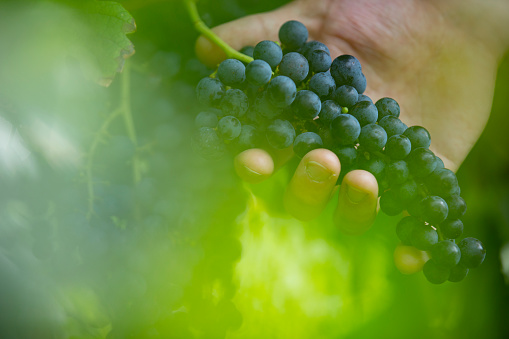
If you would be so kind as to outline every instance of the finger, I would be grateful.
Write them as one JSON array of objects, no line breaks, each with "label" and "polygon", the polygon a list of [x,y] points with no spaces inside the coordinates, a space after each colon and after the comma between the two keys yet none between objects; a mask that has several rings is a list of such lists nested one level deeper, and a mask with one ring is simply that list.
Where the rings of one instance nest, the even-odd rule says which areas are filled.
[{"label": "finger", "polygon": [[377,213],[378,191],[378,186],[376,178],[369,172],[362,170],[355,170],[346,174],[340,188],[338,205],[334,215],[334,220],[339,229],[345,233],[351,235],[360,235],[369,229],[373,223]]},{"label": "finger", "polygon": [[[301,17],[298,8],[297,3],[291,3],[272,12],[270,12],[252,15],[233,21],[223,24],[212,29],[212,31],[216,34],[235,50],[239,50],[243,47],[249,45],[253,46],[263,40],[270,40],[277,41],[279,28],[284,22]],[[222,49],[203,35],[196,40],[195,50],[196,54],[202,63],[211,68],[215,68],[222,61],[226,59],[226,55]]]},{"label": "finger", "polygon": [[243,180],[250,183],[258,183],[270,177],[274,171],[274,161],[267,151],[260,149],[248,149],[238,154],[234,160],[234,167],[239,177]]},{"label": "finger", "polygon": [[287,188],[284,198],[285,209],[294,217],[301,220],[310,220],[318,216],[322,211],[327,203],[336,184],[341,168],[339,160],[333,152],[325,149],[315,149],[305,155],[299,164]]}]

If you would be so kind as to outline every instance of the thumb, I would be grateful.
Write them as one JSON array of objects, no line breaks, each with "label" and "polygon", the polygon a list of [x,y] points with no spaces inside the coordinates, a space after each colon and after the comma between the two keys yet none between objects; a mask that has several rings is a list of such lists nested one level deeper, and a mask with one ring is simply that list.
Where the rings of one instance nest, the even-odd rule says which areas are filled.
[{"label": "thumb", "polygon": [[[286,5],[273,11],[264,13],[251,15],[215,27],[211,30],[216,34],[235,50],[239,50],[243,47],[249,45],[254,46],[259,42],[263,40],[268,40],[277,41],[279,29],[282,24],[289,20],[298,20],[302,22],[306,25],[302,20],[297,1]],[[227,58],[223,50],[203,35],[197,39],[195,46],[195,52],[200,61],[211,68],[216,68],[219,63]]]}]

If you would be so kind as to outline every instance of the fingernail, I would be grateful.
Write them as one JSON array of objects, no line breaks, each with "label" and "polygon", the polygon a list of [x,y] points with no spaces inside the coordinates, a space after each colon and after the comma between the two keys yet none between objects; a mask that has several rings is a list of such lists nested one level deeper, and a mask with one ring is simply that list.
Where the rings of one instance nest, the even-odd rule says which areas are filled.
[{"label": "fingernail", "polygon": [[260,176],[263,175],[259,173],[244,165],[243,166],[244,168],[248,173]]},{"label": "fingernail", "polygon": [[358,189],[352,186],[347,186],[347,196],[349,200],[353,203],[359,203],[366,199],[368,197],[368,193],[364,191]]},{"label": "fingernail", "polygon": [[323,182],[329,179],[333,174],[331,171],[324,166],[317,162],[313,161],[309,161],[306,165],[306,172],[307,174],[311,179],[312,180],[316,182]]}]

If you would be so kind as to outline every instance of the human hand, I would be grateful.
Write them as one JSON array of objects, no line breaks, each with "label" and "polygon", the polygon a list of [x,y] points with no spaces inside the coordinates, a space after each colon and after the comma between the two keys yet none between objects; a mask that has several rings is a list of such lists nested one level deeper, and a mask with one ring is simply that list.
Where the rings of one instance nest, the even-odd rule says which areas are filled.
[{"label": "human hand", "polygon": [[[369,83],[365,93],[375,101],[382,97],[392,97],[399,102],[401,109],[400,119],[409,126],[420,125],[428,129],[432,137],[431,150],[444,160],[446,168],[456,171],[480,135],[487,121],[490,110],[499,50],[475,33],[470,35],[455,21],[450,8],[445,9],[431,2],[334,0],[330,1],[299,0],[271,12],[246,17],[214,28],[214,32],[237,50],[247,45],[253,45],[262,40],[277,40],[278,28],[288,20],[300,20],[309,30],[309,39],[319,40],[329,47],[332,59],[341,54],[351,54],[360,60]],[[301,161],[287,189],[284,200],[288,211],[299,219],[308,220],[317,216],[325,206],[335,189],[335,183],[341,167],[336,156],[328,150],[320,149],[308,153]],[[378,188],[375,177],[365,171],[352,171],[345,177],[340,189],[335,222],[349,233],[361,233],[371,225],[375,217]],[[235,164],[238,173],[245,181],[258,182],[267,178],[290,157],[288,153],[270,155],[266,150],[246,150],[237,156]],[[214,66],[226,57],[221,50],[201,36],[196,46],[198,56],[207,64]]]}]

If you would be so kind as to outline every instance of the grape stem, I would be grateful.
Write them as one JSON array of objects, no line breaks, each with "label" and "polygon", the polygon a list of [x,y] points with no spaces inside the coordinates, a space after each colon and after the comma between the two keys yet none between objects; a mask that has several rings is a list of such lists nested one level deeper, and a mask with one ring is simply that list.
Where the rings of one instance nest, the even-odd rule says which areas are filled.
[{"label": "grape stem", "polygon": [[237,51],[230,46],[223,40],[216,35],[201,19],[196,6],[196,0],[184,0],[187,10],[190,16],[195,29],[203,35],[222,49],[225,53],[228,58],[232,58],[237,59],[245,63],[249,63],[255,59]]}]

